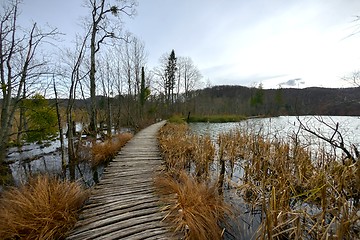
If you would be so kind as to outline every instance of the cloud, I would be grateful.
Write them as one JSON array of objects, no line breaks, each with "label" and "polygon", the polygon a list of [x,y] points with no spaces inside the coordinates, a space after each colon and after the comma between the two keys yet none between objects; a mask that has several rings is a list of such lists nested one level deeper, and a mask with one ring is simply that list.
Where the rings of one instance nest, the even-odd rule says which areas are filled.
[{"label": "cloud", "polygon": [[279,85],[283,85],[292,87],[305,84],[305,81],[300,81],[303,79],[299,78],[294,78],[296,79],[291,79],[285,82],[280,83]]}]

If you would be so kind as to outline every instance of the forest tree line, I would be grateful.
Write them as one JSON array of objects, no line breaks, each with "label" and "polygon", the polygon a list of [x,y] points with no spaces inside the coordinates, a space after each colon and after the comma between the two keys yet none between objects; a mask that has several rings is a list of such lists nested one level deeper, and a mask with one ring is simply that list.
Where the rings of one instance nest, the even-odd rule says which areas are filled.
[{"label": "forest tree line", "polygon": [[192,109],[195,114],[203,115],[224,114],[237,114],[249,116],[259,115],[266,116],[289,115],[329,115],[360,116],[360,87],[348,88],[322,88],[316,87],[300,89],[292,88],[263,89],[260,84],[258,87],[230,86],[216,86],[199,90],[193,91],[193,105]]}]

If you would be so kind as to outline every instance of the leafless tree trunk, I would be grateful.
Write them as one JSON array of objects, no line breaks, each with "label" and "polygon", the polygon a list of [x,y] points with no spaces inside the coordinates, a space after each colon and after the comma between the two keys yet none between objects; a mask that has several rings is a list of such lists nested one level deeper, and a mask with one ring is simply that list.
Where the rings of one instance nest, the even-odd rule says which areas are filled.
[{"label": "leafless tree trunk", "polygon": [[53,86],[55,97],[55,102],[57,117],[59,133],[60,141],[61,160],[62,164],[62,168],[65,169],[66,165],[64,147],[64,140],[62,124],[60,112],[58,99],[58,95],[56,85],[55,78],[53,75]]},{"label": "leafless tree trunk", "polygon": [[91,100],[90,115],[90,120],[89,131],[93,133],[97,133],[97,121],[96,98],[96,55],[100,49],[100,45],[108,38],[120,38],[120,36],[116,36],[115,30],[117,25],[121,25],[121,22],[114,23],[111,27],[111,22],[108,16],[110,14],[117,16],[120,14],[125,14],[131,17],[135,12],[134,8],[136,4],[134,1],[122,0],[123,1],[118,0],[115,5],[110,6],[105,3],[109,2],[105,0],[89,0],[88,5],[91,11],[90,42],[90,70],[89,74],[90,84],[90,96]]},{"label": "leafless tree trunk", "polygon": [[105,66],[104,66],[100,69],[101,73],[101,80],[103,91],[105,109],[106,113],[105,114],[107,129],[107,136],[109,137],[111,136],[112,122],[112,113],[111,100],[113,93],[113,89],[114,83],[110,80],[111,73],[109,57],[110,54],[106,54],[103,58],[103,62],[105,62]]},{"label": "leafless tree trunk", "polygon": [[[84,60],[86,45],[87,38],[89,37],[89,31],[88,33],[81,42],[77,46],[75,58],[70,62],[71,74],[70,90],[68,100],[66,111],[67,124],[68,128],[67,132],[68,144],[68,161],[70,176],[70,180],[75,180],[75,166],[77,157],[75,145],[75,138],[74,134],[75,130],[75,125],[72,117],[73,113],[73,109],[77,91],[77,87],[80,81],[86,78],[89,72],[82,74],[81,75],[80,68]],[[69,57],[72,57],[72,54],[69,54]]]}]

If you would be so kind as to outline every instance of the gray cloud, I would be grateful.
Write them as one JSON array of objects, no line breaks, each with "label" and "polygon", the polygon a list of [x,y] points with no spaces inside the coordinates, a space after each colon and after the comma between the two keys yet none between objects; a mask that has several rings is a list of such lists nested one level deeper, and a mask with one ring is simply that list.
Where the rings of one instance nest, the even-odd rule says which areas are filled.
[{"label": "gray cloud", "polygon": [[279,85],[291,86],[292,87],[305,84],[305,81],[300,81],[303,79],[299,78],[294,78],[296,79],[291,79],[285,82],[280,83]]}]

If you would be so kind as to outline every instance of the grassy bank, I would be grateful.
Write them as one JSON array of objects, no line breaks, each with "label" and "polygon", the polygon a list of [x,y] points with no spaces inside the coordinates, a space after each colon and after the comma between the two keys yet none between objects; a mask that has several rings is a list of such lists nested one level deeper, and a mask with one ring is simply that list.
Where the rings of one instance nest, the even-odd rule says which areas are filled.
[{"label": "grassy bank", "polygon": [[64,239],[67,231],[71,229],[76,222],[78,211],[88,196],[88,192],[83,190],[79,184],[72,182],[64,181],[54,178],[46,176],[39,176],[30,180],[28,184],[24,185],[19,188],[10,189],[3,193],[0,199],[0,239]]},{"label": "grassy bank", "polygon": [[239,115],[210,115],[202,116],[198,115],[196,116],[190,116],[189,119],[186,120],[189,122],[201,122],[218,123],[237,122],[247,119],[245,116]]}]

